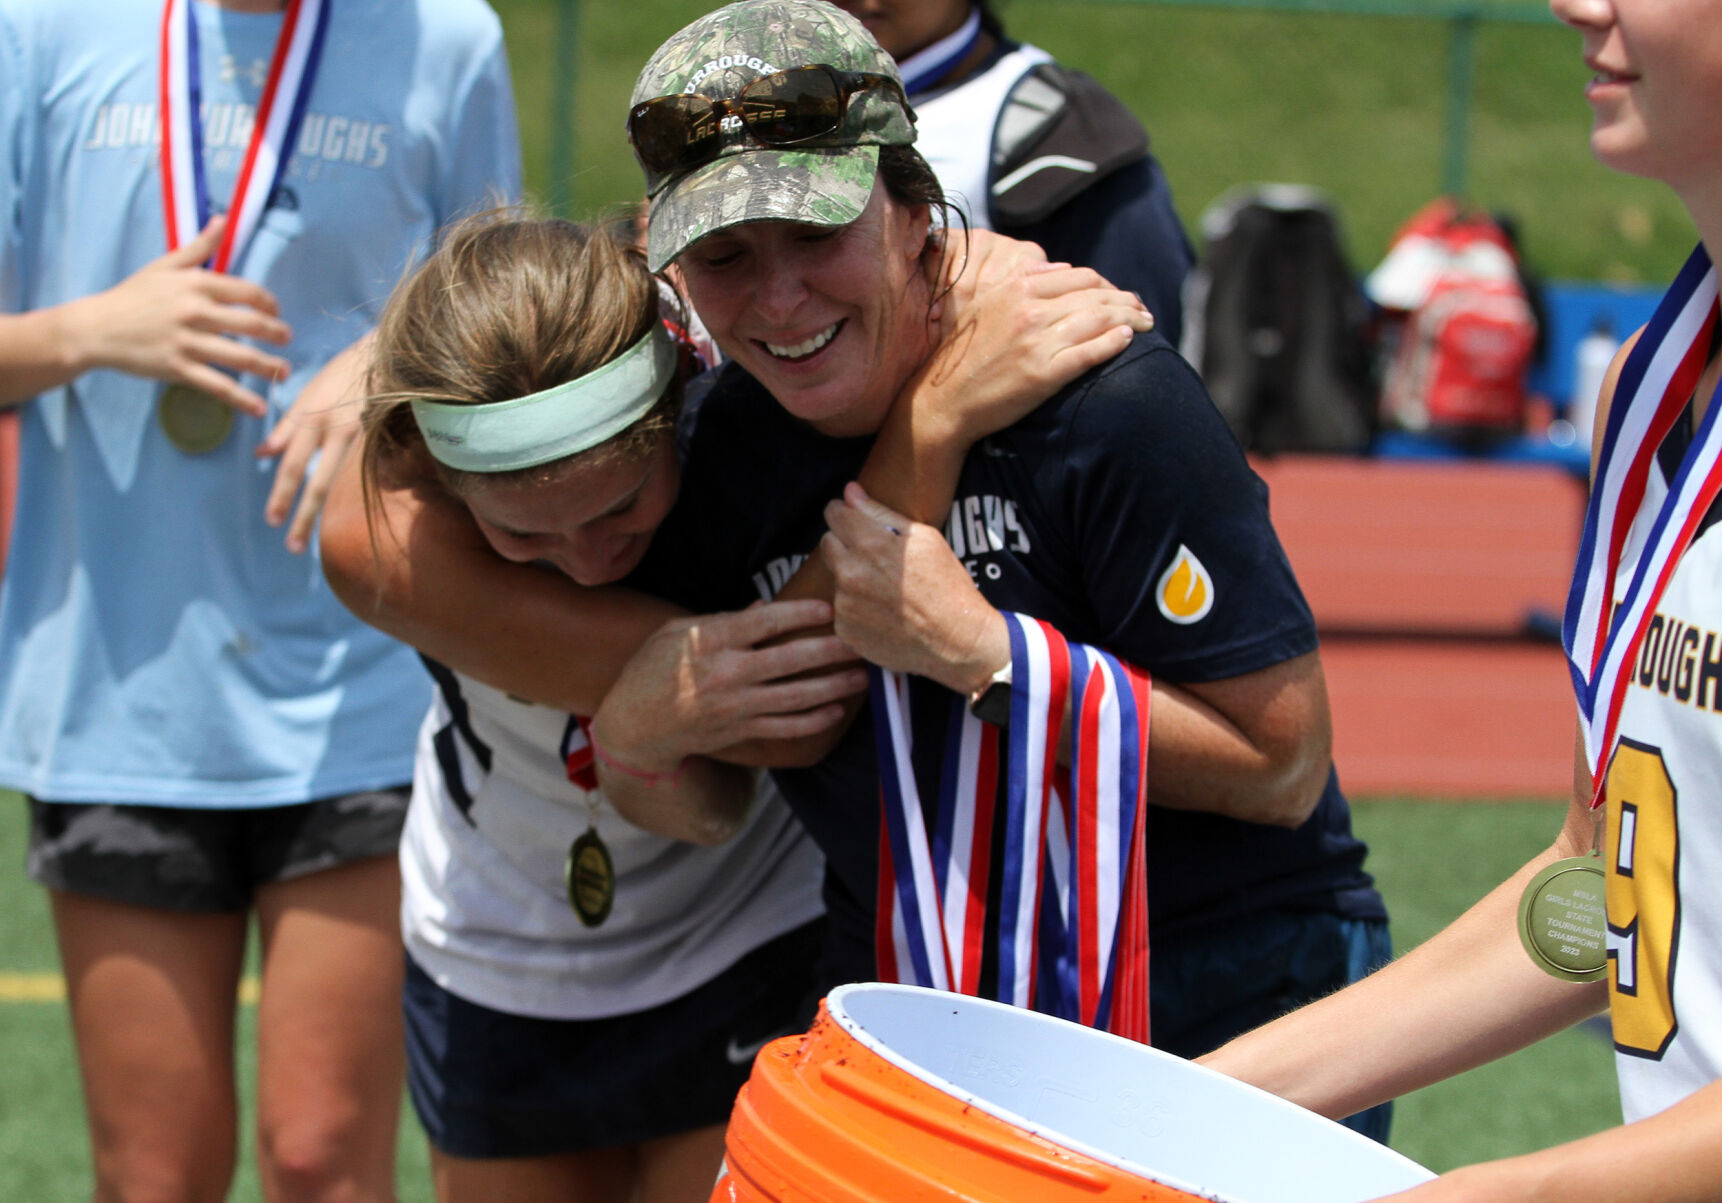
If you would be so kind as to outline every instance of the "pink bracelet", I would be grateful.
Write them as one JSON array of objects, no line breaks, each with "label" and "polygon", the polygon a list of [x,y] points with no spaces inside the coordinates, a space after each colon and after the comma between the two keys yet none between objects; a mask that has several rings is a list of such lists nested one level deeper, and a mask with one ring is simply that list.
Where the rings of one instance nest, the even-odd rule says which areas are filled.
[{"label": "pink bracelet", "polygon": [[599,744],[594,731],[589,727],[586,732],[587,738],[595,757],[607,767],[652,786],[664,781],[673,784],[679,781],[686,767],[685,758],[673,771],[659,772],[643,770],[624,763],[610,756]]}]

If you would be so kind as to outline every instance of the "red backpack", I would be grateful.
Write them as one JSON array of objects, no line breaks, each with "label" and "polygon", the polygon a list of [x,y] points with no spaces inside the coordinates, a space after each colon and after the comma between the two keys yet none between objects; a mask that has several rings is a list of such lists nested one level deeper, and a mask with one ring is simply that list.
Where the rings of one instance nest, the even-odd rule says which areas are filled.
[{"label": "red backpack", "polygon": [[1366,291],[1385,310],[1395,341],[1383,375],[1382,417],[1386,425],[1412,431],[1444,431],[1469,435],[1512,435],[1523,429],[1527,396],[1526,375],[1535,351],[1539,327],[1522,279],[1517,251],[1505,230],[1487,214],[1463,212],[1451,199],[1441,198],[1416,214],[1396,236],[1385,259],[1366,282]]}]

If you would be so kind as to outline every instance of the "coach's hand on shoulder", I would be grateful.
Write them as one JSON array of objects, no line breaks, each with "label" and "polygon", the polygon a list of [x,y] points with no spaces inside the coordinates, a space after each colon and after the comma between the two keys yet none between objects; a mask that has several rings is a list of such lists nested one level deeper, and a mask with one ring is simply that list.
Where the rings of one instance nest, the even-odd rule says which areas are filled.
[{"label": "coach's hand on shoulder", "polygon": [[966,443],[1013,424],[1078,376],[1124,350],[1136,332],[1152,329],[1153,318],[1136,294],[1115,288],[1090,268],[1047,262],[1039,246],[980,229],[966,233],[946,232],[947,252],[929,269],[943,274],[934,280],[939,344],[901,403],[916,405]]}]

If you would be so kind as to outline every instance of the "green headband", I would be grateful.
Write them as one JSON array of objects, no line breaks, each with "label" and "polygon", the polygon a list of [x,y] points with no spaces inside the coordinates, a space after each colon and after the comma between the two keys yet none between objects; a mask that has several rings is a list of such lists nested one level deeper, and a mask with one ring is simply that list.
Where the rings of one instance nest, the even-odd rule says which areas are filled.
[{"label": "green headband", "polygon": [[622,432],[649,412],[672,382],[678,358],[675,345],[661,322],[655,322],[647,334],[617,358],[587,374],[522,398],[485,404],[457,404],[415,399],[411,407],[428,449],[439,462],[461,471],[497,473],[540,465],[590,449]]}]

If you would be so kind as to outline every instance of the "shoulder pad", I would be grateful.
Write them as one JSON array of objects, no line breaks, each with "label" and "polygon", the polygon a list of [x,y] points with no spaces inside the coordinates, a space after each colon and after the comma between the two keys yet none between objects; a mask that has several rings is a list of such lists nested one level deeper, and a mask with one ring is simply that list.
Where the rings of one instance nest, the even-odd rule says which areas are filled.
[{"label": "shoulder pad", "polygon": [[1042,63],[1027,71],[1010,92],[1000,112],[993,139],[991,209],[999,224],[1014,225],[1039,221],[1108,174],[1148,154],[1148,135],[1139,121],[1121,101],[1086,73],[1054,63]]}]

